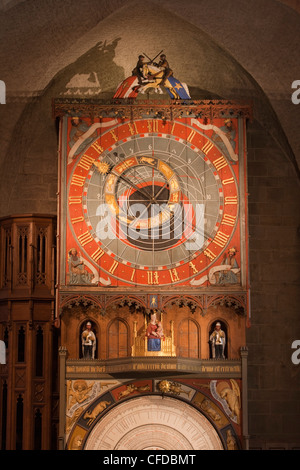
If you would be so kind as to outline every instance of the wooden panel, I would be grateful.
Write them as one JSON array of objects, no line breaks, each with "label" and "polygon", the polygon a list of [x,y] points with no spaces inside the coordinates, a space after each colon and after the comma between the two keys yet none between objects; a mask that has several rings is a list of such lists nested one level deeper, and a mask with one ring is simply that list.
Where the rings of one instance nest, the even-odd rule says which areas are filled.
[{"label": "wooden panel", "polygon": [[128,356],[128,332],[127,327],[124,322],[116,318],[110,325],[108,331],[108,358],[113,358],[124,357]]},{"label": "wooden panel", "polygon": [[198,358],[199,356],[199,330],[197,324],[193,320],[189,319],[184,319],[180,324],[178,330],[178,342],[179,356],[183,357]]}]

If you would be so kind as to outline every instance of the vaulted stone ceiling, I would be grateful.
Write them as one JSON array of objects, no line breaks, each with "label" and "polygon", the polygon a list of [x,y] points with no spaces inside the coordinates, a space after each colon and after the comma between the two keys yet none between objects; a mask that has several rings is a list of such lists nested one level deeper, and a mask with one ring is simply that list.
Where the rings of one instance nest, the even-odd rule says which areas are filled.
[{"label": "vaulted stone ceiling", "polygon": [[[25,2],[2,2],[0,21],[1,39],[0,43],[1,79],[5,81],[7,89],[7,104],[0,108],[2,125],[1,166],[1,196],[0,215],[18,211],[39,210],[55,212],[56,149],[57,145],[55,128],[51,115],[51,98],[62,96],[72,96],[110,98],[120,81],[130,74],[141,51],[153,56],[163,49],[167,56],[176,77],[188,84],[194,99],[215,97],[253,100],[255,118],[271,135],[286,156],[287,161],[298,173],[300,158],[300,138],[299,127],[300,107],[291,102],[292,82],[300,78],[299,71],[298,46],[300,42],[300,19],[297,2],[269,0],[210,0],[163,0],[83,0],[79,1],[29,0]],[[31,185],[35,183],[45,190],[45,174],[49,176],[44,198],[48,205],[24,204],[20,197],[21,191],[30,192]]]}]

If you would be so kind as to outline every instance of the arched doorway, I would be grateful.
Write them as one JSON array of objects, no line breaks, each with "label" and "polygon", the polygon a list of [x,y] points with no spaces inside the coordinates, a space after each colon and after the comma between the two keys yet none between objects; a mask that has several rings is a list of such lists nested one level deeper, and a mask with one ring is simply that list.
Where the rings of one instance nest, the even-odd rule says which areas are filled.
[{"label": "arched doorway", "polygon": [[83,449],[88,450],[213,450],[224,450],[223,444],[216,430],[207,418],[193,407],[185,402],[174,398],[157,395],[147,395],[126,400],[109,411],[102,419],[97,422],[87,437]]}]

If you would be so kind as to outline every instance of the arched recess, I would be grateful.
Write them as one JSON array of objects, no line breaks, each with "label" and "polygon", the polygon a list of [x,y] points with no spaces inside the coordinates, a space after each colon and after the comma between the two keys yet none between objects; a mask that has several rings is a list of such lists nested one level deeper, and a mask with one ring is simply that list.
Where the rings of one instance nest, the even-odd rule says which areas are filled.
[{"label": "arched recess", "polygon": [[200,356],[200,328],[198,323],[194,319],[188,318],[184,318],[180,323],[178,327],[178,332],[177,336],[178,340],[178,354],[180,357],[199,358]]},{"label": "arched recess", "polygon": [[230,358],[231,354],[230,353],[230,328],[228,323],[222,318],[217,317],[219,318],[214,319],[208,326],[208,331],[207,335],[208,339],[209,354],[209,358],[211,359],[213,358],[212,345],[209,339],[215,328],[216,323],[219,322],[221,325],[221,330],[224,331],[225,335],[225,340],[224,355],[226,359]]},{"label": "arched recess", "polygon": [[78,325],[77,333],[78,343],[79,353],[77,357],[82,358],[83,358],[82,341],[81,335],[86,328],[86,327],[87,322],[90,322],[92,326],[91,325],[91,330],[92,330],[96,337],[95,360],[96,359],[98,358],[98,354],[99,348],[98,349],[99,341],[99,340],[101,336],[101,332],[99,324],[93,318],[87,317],[85,320]]},{"label": "arched recess", "polygon": [[127,357],[130,355],[129,344],[129,327],[126,321],[120,318],[116,318],[110,322],[107,327],[107,359],[113,359],[121,357]]},{"label": "arched recess", "polygon": [[206,417],[192,406],[176,398],[157,395],[147,395],[129,399],[114,407],[105,414],[95,425],[87,437],[83,446],[83,450],[213,450],[223,450],[224,446],[218,432]]}]

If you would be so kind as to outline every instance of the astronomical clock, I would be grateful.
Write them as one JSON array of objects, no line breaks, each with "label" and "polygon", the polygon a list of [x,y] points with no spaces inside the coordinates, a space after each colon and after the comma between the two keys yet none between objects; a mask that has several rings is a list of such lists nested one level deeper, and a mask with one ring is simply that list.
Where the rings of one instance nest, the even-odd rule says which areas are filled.
[{"label": "astronomical clock", "polygon": [[[203,119],[186,117],[173,120],[143,118],[132,121],[124,119],[95,119],[86,134],[91,135],[80,145],[76,145],[77,150],[70,146],[74,119],[65,118],[65,133],[68,138],[66,143],[64,164],[61,170],[66,185],[61,189],[64,202],[64,262],[61,267],[59,284],[121,287],[176,286],[198,286],[221,285],[226,273],[222,265],[225,253],[235,249],[236,267],[231,277],[240,285],[245,284],[245,273],[240,270],[243,249],[241,245],[241,230],[245,230],[239,209],[244,206],[244,194],[240,193],[241,182],[240,168],[245,162],[239,160],[239,142],[236,136],[234,141],[219,129],[230,127],[232,135],[238,135],[238,119],[215,119],[213,125],[203,124]],[[82,263],[75,271],[75,260]],[[89,120],[85,119],[84,123],[88,126]]]},{"label": "astronomical clock", "polygon": [[[56,326],[61,329],[60,359],[63,376],[61,411],[61,449],[178,449],[239,449],[247,445],[247,414],[245,329],[250,325],[247,232],[246,124],[252,113],[247,105],[226,101],[194,101],[188,96],[183,99],[174,92],[180,85],[170,80],[172,95],[158,99],[138,99],[117,95],[109,102],[85,100],[55,100],[53,106],[55,117],[59,119],[59,155],[57,289]],[[93,347],[86,356],[82,337],[90,337]],[[183,438],[176,425],[180,416],[182,429],[190,429]],[[186,419],[202,432],[196,438]],[[127,80],[120,89],[128,90],[134,79]]]}]

